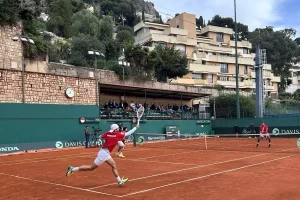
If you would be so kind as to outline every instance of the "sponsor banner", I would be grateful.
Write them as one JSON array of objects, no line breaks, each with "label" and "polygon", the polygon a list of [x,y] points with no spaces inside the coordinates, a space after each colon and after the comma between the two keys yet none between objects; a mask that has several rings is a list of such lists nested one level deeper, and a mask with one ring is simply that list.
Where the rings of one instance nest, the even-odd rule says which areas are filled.
[{"label": "sponsor banner", "polygon": [[143,143],[149,141],[165,140],[166,138],[166,136],[159,134],[161,135],[151,134],[144,134],[138,133],[137,136],[137,142],[139,143]]},{"label": "sponsor banner", "polygon": [[[284,126],[286,127],[280,126],[276,127],[272,126],[269,126],[269,128],[268,132],[269,132],[271,136],[282,137],[287,136],[285,135],[290,135],[291,137],[296,136],[298,137],[298,133],[300,136],[300,127],[298,126]],[[234,134],[234,129],[230,127],[220,127],[216,128],[213,128],[216,134]],[[242,134],[250,134],[250,132],[249,127],[240,127],[239,129],[239,133]],[[258,134],[259,134],[259,132],[258,127],[255,127],[255,133]]]},{"label": "sponsor banner", "polygon": [[[62,140],[58,141],[41,142],[31,143],[26,143],[6,144],[0,144],[0,154],[12,153],[15,152],[29,150],[35,150],[49,148],[67,148],[76,147],[85,146],[85,140]],[[103,140],[100,140],[100,139],[96,141],[95,145],[98,146],[103,144]],[[94,144],[90,140],[89,145],[92,144],[92,147]]]},{"label": "sponsor banner", "polygon": [[79,119],[79,123],[82,124],[92,124],[99,123],[100,122],[100,118],[90,118],[82,117]]}]

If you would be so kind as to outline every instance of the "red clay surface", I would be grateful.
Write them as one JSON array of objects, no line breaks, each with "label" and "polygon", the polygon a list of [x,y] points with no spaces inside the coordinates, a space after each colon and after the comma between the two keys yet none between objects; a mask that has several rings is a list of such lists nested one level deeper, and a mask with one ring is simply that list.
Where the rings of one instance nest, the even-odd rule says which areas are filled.
[{"label": "red clay surface", "polygon": [[131,199],[136,200],[172,200],[176,199],[185,200],[199,200],[203,199],[216,200],[222,199],[227,200],[251,200],[255,199],[274,200],[300,200],[299,182],[300,178],[299,167],[300,155],[295,144],[283,146],[288,149],[296,148],[292,151],[277,153],[271,151],[262,145],[259,152],[224,151],[210,150],[199,150],[160,148],[137,148],[127,147],[124,153],[125,159],[115,158],[120,174],[131,179],[123,187],[119,188],[109,166],[104,164],[92,172],[75,172],[69,178],[65,177],[66,168],[70,165],[76,166],[92,163],[99,149],[74,149],[67,151],[58,151],[31,153],[20,155],[0,156],[0,199],[20,199],[49,200],[58,199],[63,200],[118,199],[127,200]]}]

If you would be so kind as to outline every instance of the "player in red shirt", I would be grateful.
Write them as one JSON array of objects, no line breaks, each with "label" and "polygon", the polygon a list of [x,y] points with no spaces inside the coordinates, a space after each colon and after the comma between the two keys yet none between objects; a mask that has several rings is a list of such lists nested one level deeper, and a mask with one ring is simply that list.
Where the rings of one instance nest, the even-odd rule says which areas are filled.
[{"label": "player in red shirt", "polygon": [[123,137],[122,141],[119,141],[118,144],[119,147],[116,153],[116,156],[121,158],[125,158],[125,156],[123,154],[124,149],[126,144],[125,143],[125,136],[127,129],[127,127],[122,127],[124,128],[120,128],[121,133],[123,136]]},{"label": "player in red shirt", "polygon": [[260,144],[260,139],[263,139],[265,137],[269,140],[269,144],[268,146],[270,149],[271,143],[271,141],[270,136],[268,132],[268,127],[263,121],[261,125],[259,128],[260,133],[260,137],[258,138],[258,142],[256,146],[257,148]]},{"label": "player in red shirt", "polygon": [[[116,124],[112,124],[110,129],[111,130],[107,132],[100,136],[100,138],[104,139],[105,141],[96,158],[92,164],[90,165],[85,165],[78,167],[69,166],[66,173],[66,176],[69,177],[73,172],[78,171],[91,171],[95,169],[105,162],[111,166],[112,168],[113,173],[117,179],[118,183],[120,187],[125,184],[128,180],[128,178],[120,178],[115,161],[114,161],[110,155],[114,148],[118,143],[120,141],[124,138],[124,135],[119,132],[119,126]],[[139,125],[138,125],[128,132],[125,133],[125,137],[131,135],[138,127],[139,129]]]}]

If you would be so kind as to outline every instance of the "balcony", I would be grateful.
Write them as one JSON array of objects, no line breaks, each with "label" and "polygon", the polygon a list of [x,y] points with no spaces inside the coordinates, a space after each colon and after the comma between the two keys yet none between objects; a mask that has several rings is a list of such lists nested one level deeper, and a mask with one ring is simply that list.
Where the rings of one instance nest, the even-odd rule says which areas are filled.
[{"label": "balcony", "polygon": [[[240,48],[247,48],[251,49],[252,48],[252,44],[248,41],[238,41],[237,43],[237,47]],[[235,47],[235,41],[229,41],[229,45],[232,47]]]},{"label": "balcony", "polygon": [[184,29],[177,28],[171,27],[170,27],[164,31],[163,34],[168,35],[176,35],[187,36],[188,34],[188,30]]},{"label": "balcony", "polygon": [[274,91],[274,86],[272,85],[264,85],[264,89],[270,91]]},{"label": "balcony", "polygon": [[[218,79],[217,84],[224,86],[226,88],[235,88],[236,86],[236,82],[234,81],[223,81],[219,80]],[[244,86],[244,82],[239,82],[239,88],[243,88]]]},{"label": "balcony", "polygon": [[[210,55],[205,58],[207,61],[223,63],[235,63],[236,61],[235,62],[235,57],[224,56]],[[249,65],[253,66],[255,64],[252,58],[245,58],[239,57],[238,59],[238,63],[241,64],[245,65]]]},{"label": "balcony", "polygon": [[200,43],[200,44],[197,45],[197,46],[200,50],[209,51],[224,53],[232,53],[232,49],[230,48],[229,48],[218,46],[209,45],[209,44]]},{"label": "balcony", "polygon": [[169,44],[184,44],[190,46],[196,46],[197,44],[197,40],[195,39],[189,38],[186,36],[179,35],[175,36],[169,36],[164,34],[154,33],[148,33],[144,34],[138,36],[140,37],[135,37],[135,44],[145,44],[145,43],[150,41],[157,42],[163,42]]},{"label": "balcony", "polygon": [[169,83],[171,84],[182,85],[193,85],[191,86],[198,85],[207,85],[208,83],[208,81],[204,79],[187,79],[179,78],[175,80],[173,80]]},{"label": "balcony", "polygon": [[[279,82],[277,83],[281,82],[281,77],[280,76],[276,76],[272,75],[271,80],[273,82]],[[298,75],[298,77],[299,77],[299,76]],[[299,79],[298,78],[298,80],[299,80]]]},{"label": "balcony", "polygon": [[206,43],[212,43],[213,39],[211,38],[199,36],[197,36],[197,42]]},{"label": "balcony", "polygon": [[191,63],[189,66],[189,70],[193,72],[206,73],[213,73],[215,74],[220,73],[220,66],[212,65],[205,65],[201,64]]},{"label": "balcony", "polygon": [[233,34],[233,30],[229,28],[215,26],[209,25],[205,27],[200,30],[200,34],[203,34],[209,32],[222,33],[231,35]]},{"label": "balcony", "polygon": [[244,88],[249,88],[254,89],[255,88],[255,84],[250,80],[246,80],[242,83],[244,83]]}]

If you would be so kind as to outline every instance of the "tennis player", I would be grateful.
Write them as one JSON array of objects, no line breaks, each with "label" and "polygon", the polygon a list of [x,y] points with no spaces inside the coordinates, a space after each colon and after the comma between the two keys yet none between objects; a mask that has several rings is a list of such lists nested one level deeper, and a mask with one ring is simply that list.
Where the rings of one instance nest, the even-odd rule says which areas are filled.
[{"label": "tennis player", "polygon": [[260,144],[260,139],[263,139],[265,136],[268,141],[269,139],[269,143],[268,147],[270,148],[271,144],[271,141],[270,136],[268,132],[268,127],[263,121],[261,125],[259,128],[260,133],[260,137],[258,138],[258,142],[256,146],[257,148]]},{"label": "tennis player", "polygon": [[[66,175],[68,178],[73,172],[80,171],[92,171],[97,168],[102,164],[105,162],[112,167],[113,174],[114,174],[120,187],[125,184],[128,180],[128,178],[120,178],[118,170],[115,162],[110,155],[114,148],[118,143],[120,141],[124,138],[124,135],[119,132],[119,126],[116,124],[112,124],[110,129],[111,130],[107,132],[100,136],[100,138],[104,139],[105,141],[96,158],[92,164],[90,165],[85,165],[78,167],[69,166],[67,170]],[[128,136],[135,132],[138,127],[139,129],[139,125],[138,125],[128,132],[125,133],[125,136]]]},{"label": "tennis player", "polygon": [[127,127],[123,127],[121,133],[123,136],[123,137],[122,141],[118,141],[118,145],[119,147],[116,153],[116,156],[121,158],[125,158],[125,156],[123,154],[124,149],[126,144],[125,143],[125,137],[127,129]]}]

